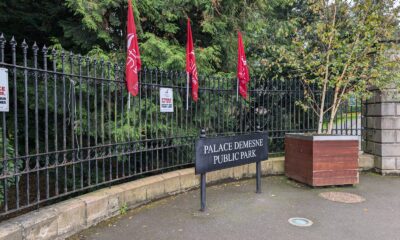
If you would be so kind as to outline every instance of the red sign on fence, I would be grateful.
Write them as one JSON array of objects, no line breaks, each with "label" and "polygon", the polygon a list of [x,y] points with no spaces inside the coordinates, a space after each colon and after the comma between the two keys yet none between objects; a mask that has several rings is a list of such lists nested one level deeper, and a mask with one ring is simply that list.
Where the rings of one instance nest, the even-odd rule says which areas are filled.
[{"label": "red sign on fence", "polygon": [[171,88],[160,88],[160,112],[173,112],[173,89]]}]

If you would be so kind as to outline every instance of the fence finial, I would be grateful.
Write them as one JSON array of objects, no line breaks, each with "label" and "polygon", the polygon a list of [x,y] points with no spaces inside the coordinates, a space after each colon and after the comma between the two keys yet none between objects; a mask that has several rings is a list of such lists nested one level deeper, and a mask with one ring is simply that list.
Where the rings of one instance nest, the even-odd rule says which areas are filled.
[{"label": "fence finial", "polygon": [[13,35],[11,40],[10,43],[14,48],[17,44],[17,43]]},{"label": "fence finial", "polygon": [[38,49],[38,47],[36,42],[35,41],[32,47],[32,48],[34,51],[35,53]]},{"label": "fence finial", "polygon": [[4,37],[3,33],[1,33],[0,38],[0,44],[4,44],[6,41],[5,37]]},{"label": "fence finial", "polygon": [[205,136],[206,138],[206,131],[203,127],[203,129],[201,129],[200,133],[200,137],[204,138]]},{"label": "fence finial", "polygon": [[28,47],[28,44],[27,44],[25,39],[23,39],[23,41],[21,45],[21,47]]}]

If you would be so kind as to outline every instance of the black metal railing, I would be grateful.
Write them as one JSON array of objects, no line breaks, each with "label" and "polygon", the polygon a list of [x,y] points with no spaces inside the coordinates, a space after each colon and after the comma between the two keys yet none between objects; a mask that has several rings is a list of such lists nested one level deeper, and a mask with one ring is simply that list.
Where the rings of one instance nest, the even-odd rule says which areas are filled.
[{"label": "black metal railing", "polygon": [[[24,41],[19,47],[13,37],[9,42],[1,35],[0,40],[0,68],[9,69],[10,111],[0,113],[0,216],[4,217],[16,212],[35,207],[112,183],[187,166],[193,164],[194,142],[202,128],[206,129],[208,136],[252,132],[259,126],[268,132],[270,139],[270,153],[282,154],[284,135],[288,132],[316,132],[317,120],[312,111],[305,111],[296,104],[304,98],[303,86],[295,78],[284,81],[251,78],[248,100],[236,99],[236,80],[216,77],[199,77],[199,102],[188,101],[190,109],[186,110],[186,76],[185,72],[144,69],[140,72],[140,91],[138,96],[129,98],[125,89],[124,72],[120,65],[101,60],[68,53],[61,49],[40,48],[35,44],[30,48]],[[360,135],[359,116],[360,102],[356,99],[353,105],[346,104],[338,115],[334,133]],[[172,88],[174,100],[174,113],[160,113],[159,91],[161,87]]]}]

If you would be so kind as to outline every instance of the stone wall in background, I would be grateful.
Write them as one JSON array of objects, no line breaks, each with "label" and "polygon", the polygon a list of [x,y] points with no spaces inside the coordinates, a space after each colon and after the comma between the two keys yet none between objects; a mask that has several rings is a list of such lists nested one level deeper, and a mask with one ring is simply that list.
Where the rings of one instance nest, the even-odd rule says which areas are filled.
[{"label": "stone wall in background", "polygon": [[363,108],[363,117],[362,124],[364,129],[362,134],[363,140],[363,152],[374,155],[374,164],[377,171],[383,174],[400,174],[400,93],[394,88],[382,90],[373,89],[373,95],[365,104]]}]

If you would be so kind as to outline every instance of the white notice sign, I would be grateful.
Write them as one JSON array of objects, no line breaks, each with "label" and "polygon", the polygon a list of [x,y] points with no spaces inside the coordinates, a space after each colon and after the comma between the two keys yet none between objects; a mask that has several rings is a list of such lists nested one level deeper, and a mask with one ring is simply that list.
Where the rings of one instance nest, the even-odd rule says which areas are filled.
[{"label": "white notice sign", "polygon": [[9,95],[8,76],[8,70],[4,68],[0,68],[0,112],[8,112],[9,110]]},{"label": "white notice sign", "polygon": [[171,88],[160,88],[160,112],[173,112],[173,89]]}]

